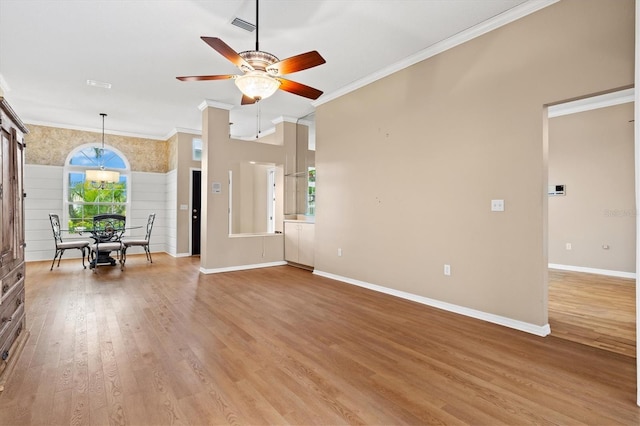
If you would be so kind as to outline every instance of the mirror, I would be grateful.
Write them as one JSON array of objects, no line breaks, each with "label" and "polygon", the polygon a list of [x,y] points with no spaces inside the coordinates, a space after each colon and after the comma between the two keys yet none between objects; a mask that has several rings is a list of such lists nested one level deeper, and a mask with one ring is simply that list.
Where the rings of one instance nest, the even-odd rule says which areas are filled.
[{"label": "mirror", "polygon": [[229,234],[255,234],[274,233],[282,231],[282,201],[281,189],[282,185],[282,167],[272,163],[261,163],[246,161],[232,163],[230,167],[229,174]]}]

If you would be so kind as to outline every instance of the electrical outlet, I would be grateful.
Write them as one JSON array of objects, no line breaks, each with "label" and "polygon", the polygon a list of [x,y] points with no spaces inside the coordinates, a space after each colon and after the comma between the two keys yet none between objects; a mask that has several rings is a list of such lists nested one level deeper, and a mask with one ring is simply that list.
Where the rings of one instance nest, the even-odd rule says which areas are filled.
[{"label": "electrical outlet", "polygon": [[342,250],[343,249],[339,248],[337,250],[337,256],[340,257],[342,256]]},{"label": "electrical outlet", "polygon": [[450,276],[451,274],[451,266],[448,264],[444,264],[444,275],[446,276]]}]

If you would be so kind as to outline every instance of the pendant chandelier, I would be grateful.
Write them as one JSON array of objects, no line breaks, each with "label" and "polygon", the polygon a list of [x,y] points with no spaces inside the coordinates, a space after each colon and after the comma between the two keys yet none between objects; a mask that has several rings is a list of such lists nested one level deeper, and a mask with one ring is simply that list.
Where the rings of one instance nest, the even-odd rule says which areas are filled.
[{"label": "pendant chandelier", "polygon": [[102,117],[102,144],[101,148],[96,156],[100,161],[99,169],[94,169],[86,170],[85,175],[85,180],[93,183],[100,188],[103,189],[106,183],[117,183],[119,180],[119,172],[107,170],[105,170],[104,163],[104,121],[107,114],[105,113],[99,113]]}]

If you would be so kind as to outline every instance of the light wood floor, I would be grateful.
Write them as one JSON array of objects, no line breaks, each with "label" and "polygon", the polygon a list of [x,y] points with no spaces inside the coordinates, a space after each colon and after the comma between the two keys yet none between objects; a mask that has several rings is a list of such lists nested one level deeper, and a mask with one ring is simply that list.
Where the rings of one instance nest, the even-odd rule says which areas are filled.
[{"label": "light wood floor", "polygon": [[104,267],[95,274],[81,268],[78,260],[65,261],[50,273],[48,261],[27,265],[27,311],[30,336],[18,366],[0,397],[0,425],[39,424],[152,425],[171,424],[300,424],[365,424],[388,425],[411,424],[497,425],[548,424],[638,425],[640,410],[635,403],[635,359],[553,337],[542,338],[331,280],[288,266],[211,275],[199,275],[199,260],[155,254],[152,266],[139,256],[130,256],[125,271]]},{"label": "light wood floor", "polygon": [[619,278],[586,273],[549,270],[549,321],[552,335],[558,337],[622,354],[636,358],[636,334],[635,279]]}]

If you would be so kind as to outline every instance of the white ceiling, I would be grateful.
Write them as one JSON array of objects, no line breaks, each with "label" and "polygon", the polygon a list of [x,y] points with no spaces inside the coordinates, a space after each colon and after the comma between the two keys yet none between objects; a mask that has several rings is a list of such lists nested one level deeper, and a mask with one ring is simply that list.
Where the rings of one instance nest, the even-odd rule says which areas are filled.
[{"label": "white ceiling", "polygon": [[[230,133],[235,136],[253,136],[257,129],[257,105],[240,106],[240,93],[232,81],[180,82],[174,77],[187,75],[238,74],[239,70],[201,40],[201,36],[219,37],[237,52],[255,49],[255,35],[230,24],[235,17],[255,23],[255,0],[0,0],[0,86],[14,109],[25,122],[99,131],[102,125],[100,112],[108,113],[105,126],[107,132],[165,139],[176,130],[200,132],[202,115],[198,107],[205,99],[232,105]],[[260,5],[260,48],[282,59],[315,49],[327,60],[326,64],[286,76],[290,79],[325,91],[319,102],[403,61],[455,35],[514,8],[525,8],[548,0],[261,0]],[[275,95],[260,102],[261,127],[264,132],[279,117],[298,118],[314,111],[311,100],[278,90]],[[112,89],[91,87],[86,84],[88,79],[111,83]]]}]

